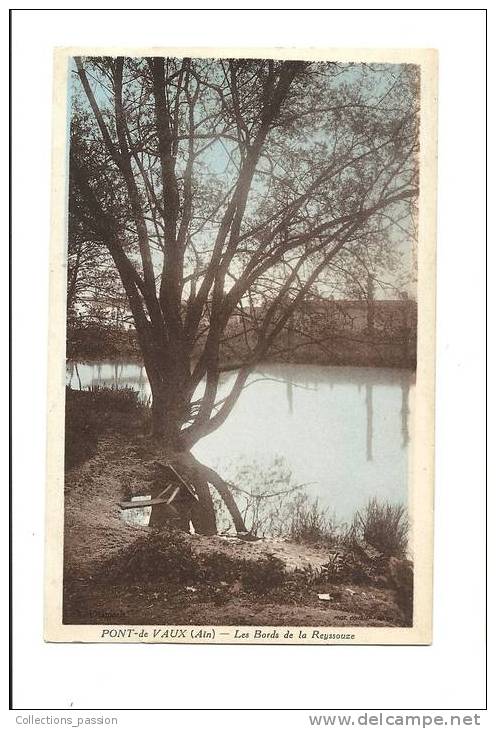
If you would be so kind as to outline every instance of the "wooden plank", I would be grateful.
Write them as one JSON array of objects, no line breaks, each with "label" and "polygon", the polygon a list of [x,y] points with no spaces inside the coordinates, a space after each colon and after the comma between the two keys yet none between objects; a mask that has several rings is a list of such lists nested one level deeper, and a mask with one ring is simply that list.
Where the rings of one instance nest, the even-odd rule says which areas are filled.
[{"label": "wooden plank", "polygon": [[194,488],[177,470],[172,464],[168,463],[165,464],[157,460],[153,461],[153,463],[161,468],[165,471],[170,475],[172,473],[175,478],[189,493],[197,502],[199,499]]},{"label": "wooden plank", "polygon": [[180,489],[180,486],[176,486],[171,494],[167,497],[166,498],[166,503],[171,503],[174,499],[178,493]]},{"label": "wooden plank", "polygon": [[153,499],[145,500],[139,500],[123,502],[119,502],[119,507],[124,510],[129,509],[150,507],[156,505],[164,504],[168,503],[168,500],[164,498],[158,498]]},{"label": "wooden plank", "polygon": [[163,498],[154,498],[156,499],[142,500],[144,499],[139,500],[127,501],[119,502],[119,507],[124,510],[129,509],[149,507],[156,505],[163,504],[167,501]]},{"label": "wooden plank", "polygon": [[175,484],[170,483],[170,484],[167,485],[165,489],[158,494],[156,498],[165,498],[167,493],[169,490],[174,488]]},{"label": "wooden plank", "polygon": [[149,507],[164,504],[169,504],[173,501],[180,489],[180,486],[175,486],[171,494],[164,496],[169,487],[156,498],[147,500],[140,499],[122,502],[119,502],[119,507],[123,510]]},{"label": "wooden plank", "polygon": [[191,496],[197,501],[199,501],[199,498],[191,484],[188,483],[175,468],[175,467],[170,464],[169,463],[169,467],[173,472],[179,480],[183,486],[187,489]]}]

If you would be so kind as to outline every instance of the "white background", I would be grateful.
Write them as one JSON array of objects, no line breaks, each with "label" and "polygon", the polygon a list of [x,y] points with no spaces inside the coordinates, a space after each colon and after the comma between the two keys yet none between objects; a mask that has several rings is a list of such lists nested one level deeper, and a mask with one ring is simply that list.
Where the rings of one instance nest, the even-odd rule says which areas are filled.
[{"label": "white background", "polygon": [[[484,161],[484,12],[480,10],[182,10],[158,11],[14,11],[13,22],[13,286],[14,630],[14,705],[17,710],[163,708],[301,709],[328,712],[339,709],[427,709],[476,710],[484,706]],[[287,647],[45,644],[42,639],[42,622],[49,219],[50,199],[52,48],[66,46],[266,46],[333,47],[434,47],[440,51],[437,404],[434,644],[429,647]],[[161,715],[148,713],[149,726],[191,726],[194,721],[226,727],[229,713],[202,712]],[[268,713],[262,726],[308,726],[305,715]],[[145,719],[136,712],[123,712],[121,726],[144,725]],[[246,727],[261,718],[247,713],[234,717],[237,724]]]}]

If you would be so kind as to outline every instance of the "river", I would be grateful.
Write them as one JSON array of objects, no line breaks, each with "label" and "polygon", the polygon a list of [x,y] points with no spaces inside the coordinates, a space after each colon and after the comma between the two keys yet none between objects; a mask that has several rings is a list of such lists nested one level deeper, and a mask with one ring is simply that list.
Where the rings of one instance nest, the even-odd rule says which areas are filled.
[{"label": "river", "polygon": [[[274,473],[273,463],[284,464],[285,471],[291,473],[291,484],[305,484],[306,491],[339,520],[347,521],[373,497],[407,505],[408,499],[408,446],[415,377],[408,370],[355,367],[331,367],[285,364],[266,364],[253,372],[232,413],[222,427],[195,445],[194,453],[199,460],[216,469],[226,480],[239,478],[241,473]],[[67,368],[67,384],[74,389],[97,385],[135,388],[143,400],[152,397],[144,368],[130,362],[115,363],[102,362],[69,364]],[[235,373],[227,373],[222,378],[219,399],[229,392]]]}]

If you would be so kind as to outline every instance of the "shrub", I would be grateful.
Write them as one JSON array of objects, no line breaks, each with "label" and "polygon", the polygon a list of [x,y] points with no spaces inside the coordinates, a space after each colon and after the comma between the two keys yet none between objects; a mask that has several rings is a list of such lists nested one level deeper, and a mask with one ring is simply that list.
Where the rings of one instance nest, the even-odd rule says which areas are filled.
[{"label": "shrub", "polygon": [[405,507],[400,504],[381,503],[375,498],[370,500],[364,510],[356,514],[351,528],[348,535],[348,540],[352,541],[358,539],[363,540],[387,557],[393,556],[401,558],[405,557],[408,545],[408,535],[409,525],[407,513]]},{"label": "shrub", "polygon": [[302,495],[296,502],[291,517],[288,533],[288,537],[295,542],[304,543],[324,543],[328,544],[333,543],[336,538],[336,527],[332,519],[329,517],[327,509],[321,507],[317,498],[311,503],[306,495]]},{"label": "shrub", "polygon": [[187,535],[179,530],[164,528],[159,530],[149,530],[130,545],[115,555],[99,568],[97,578],[127,584],[138,584],[157,581],[164,581],[174,585],[183,585],[203,583],[232,582],[240,576],[240,570],[243,565],[240,561],[235,561],[228,556],[220,553],[197,554],[192,548]]},{"label": "shrub", "polygon": [[172,585],[200,585],[204,588],[211,587],[222,582],[231,584],[239,580],[245,589],[262,594],[266,593],[282,584],[286,576],[283,562],[277,558],[272,556],[256,561],[237,559],[221,553],[198,554],[192,548],[187,535],[175,529],[148,530],[134,542],[101,564],[97,572],[93,575],[95,580],[120,584],[140,584],[165,581]]},{"label": "shrub", "polygon": [[140,409],[139,393],[131,387],[116,387],[92,386],[87,389],[91,396],[90,400],[91,404],[97,411],[102,412],[127,413],[136,412]]},{"label": "shrub", "polygon": [[99,435],[101,431],[101,423],[87,406],[87,393],[82,393],[66,388],[65,427],[65,468],[69,469],[85,461],[95,453]]},{"label": "shrub", "polygon": [[285,580],[286,576],[283,562],[272,554],[264,559],[257,561],[245,561],[242,568],[242,575],[241,580],[244,587],[249,590],[259,593],[266,593],[282,585]]},{"label": "shrub", "polygon": [[66,387],[65,434],[65,467],[68,469],[85,461],[95,453],[99,437],[107,428],[111,427],[119,431],[127,432],[131,429],[143,427],[144,419],[148,409],[139,402],[139,396],[138,392],[128,387],[121,388],[109,387],[93,387],[86,390],[73,390]]},{"label": "shrub", "polygon": [[108,579],[118,583],[130,584],[148,582],[158,579],[164,579],[173,584],[186,584],[197,581],[201,575],[200,565],[181,532],[173,530],[164,529],[159,531],[151,530],[114,556],[100,568],[97,578]]},{"label": "shrub", "polygon": [[[222,468],[227,475],[227,480],[231,485],[248,531],[259,536],[287,536],[288,527],[295,503],[300,498],[303,486],[295,483],[288,465],[280,455],[269,460],[237,458]],[[222,500],[214,495],[214,505],[219,526],[221,532],[229,530],[232,522]]]},{"label": "shrub", "polygon": [[349,582],[356,584],[361,584],[370,582],[373,577],[373,570],[371,565],[366,565],[353,550],[348,551],[344,550],[340,550],[330,554],[328,562],[322,566],[320,573],[323,578],[334,584]]}]

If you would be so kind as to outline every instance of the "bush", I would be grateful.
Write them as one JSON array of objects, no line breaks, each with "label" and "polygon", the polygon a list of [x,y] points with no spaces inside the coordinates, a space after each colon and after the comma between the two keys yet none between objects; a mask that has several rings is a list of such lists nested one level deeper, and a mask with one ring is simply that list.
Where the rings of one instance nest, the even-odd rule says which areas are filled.
[{"label": "bush", "polygon": [[138,392],[128,387],[121,388],[93,387],[86,390],[73,390],[66,387],[65,432],[65,468],[69,469],[85,461],[95,453],[99,438],[106,428],[111,427],[118,431],[127,432],[131,429],[142,427],[146,413],[148,409],[139,402],[139,396]]},{"label": "bush", "polygon": [[164,579],[173,584],[187,584],[197,581],[201,575],[200,565],[181,532],[165,529],[160,531],[153,530],[141,536],[132,544],[102,566],[99,576],[105,580],[109,578],[118,583],[130,584],[148,582],[158,579]]},{"label": "bush", "polygon": [[139,399],[139,393],[132,388],[127,386],[119,388],[114,386],[109,387],[99,386],[90,386],[87,391],[91,394],[90,402],[97,412],[111,413],[138,413],[141,407]]},{"label": "bush", "polygon": [[356,513],[348,538],[352,541],[358,539],[363,540],[387,557],[393,556],[404,559],[408,546],[408,535],[409,525],[407,513],[405,507],[400,504],[381,503],[375,498],[370,500],[364,510]]},{"label": "bush", "polygon": [[371,582],[373,580],[375,569],[375,565],[368,565],[353,551],[340,550],[330,554],[328,562],[321,567],[321,576],[333,584],[337,584],[349,582],[356,584],[363,584]]},{"label": "bush", "polygon": [[101,431],[101,422],[88,406],[89,400],[88,393],[75,391],[66,387],[65,424],[65,470],[84,462],[95,453],[99,435]]},{"label": "bush", "polygon": [[97,576],[104,580],[109,579],[117,583],[136,584],[158,581],[164,581],[174,585],[188,585],[207,582],[234,581],[238,576],[240,563],[236,563],[227,556],[219,553],[200,555],[194,552],[186,534],[178,530],[164,528],[159,530],[149,530],[129,546],[121,551],[101,567]]},{"label": "bush", "polygon": [[246,561],[243,563],[241,580],[244,587],[249,590],[259,593],[266,593],[282,585],[286,577],[283,561],[270,554],[267,558],[257,561]]},{"label": "bush", "polygon": [[245,589],[262,594],[266,593],[282,584],[286,575],[283,562],[272,556],[256,561],[235,559],[221,553],[197,554],[192,548],[187,535],[175,529],[149,530],[127,547],[101,565],[94,577],[97,581],[112,582],[116,584],[139,584],[164,581],[172,585],[200,585],[205,588],[221,583],[233,583],[239,580]]},{"label": "bush", "polygon": [[323,543],[330,544],[334,542],[336,538],[336,527],[332,519],[329,517],[327,509],[320,507],[318,498],[310,503],[307,496],[302,496],[297,500],[292,514],[288,532],[288,537],[293,541],[300,543]]}]

